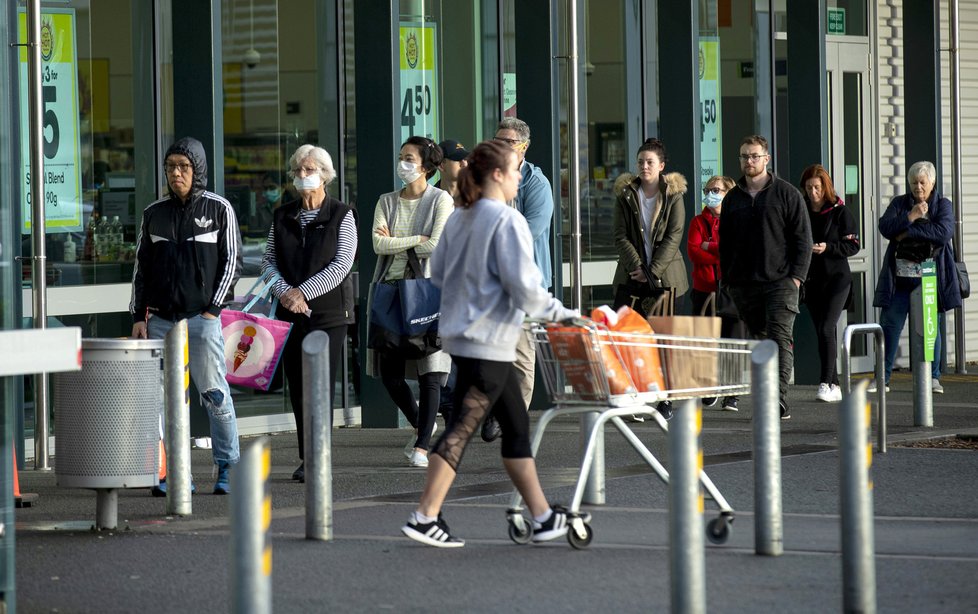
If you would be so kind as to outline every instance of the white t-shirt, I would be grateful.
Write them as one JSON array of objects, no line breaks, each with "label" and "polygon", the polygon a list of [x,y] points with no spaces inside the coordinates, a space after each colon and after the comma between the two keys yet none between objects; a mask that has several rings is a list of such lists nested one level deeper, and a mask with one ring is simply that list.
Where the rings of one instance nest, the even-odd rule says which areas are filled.
[{"label": "white t-shirt", "polygon": [[640,207],[645,240],[646,261],[650,261],[652,257],[652,226],[654,222],[655,209],[659,194],[654,195],[651,197],[646,197],[641,187],[638,191],[640,199]]}]

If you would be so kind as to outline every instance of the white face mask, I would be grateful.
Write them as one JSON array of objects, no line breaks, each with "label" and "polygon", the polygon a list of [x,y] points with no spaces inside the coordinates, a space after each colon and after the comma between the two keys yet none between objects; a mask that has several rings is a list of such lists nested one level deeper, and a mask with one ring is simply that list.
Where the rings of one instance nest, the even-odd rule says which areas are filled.
[{"label": "white face mask", "polygon": [[293,184],[297,190],[316,190],[322,185],[323,181],[319,174],[312,174],[301,178],[297,176],[294,177]]},{"label": "white face mask", "polygon": [[721,205],[723,199],[723,195],[716,193],[709,192],[705,195],[704,202],[709,208],[714,209]]},{"label": "white face mask", "polygon": [[399,161],[396,171],[399,178],[406,184],[411,184],[423,175],[416,164],[405,161]]}]

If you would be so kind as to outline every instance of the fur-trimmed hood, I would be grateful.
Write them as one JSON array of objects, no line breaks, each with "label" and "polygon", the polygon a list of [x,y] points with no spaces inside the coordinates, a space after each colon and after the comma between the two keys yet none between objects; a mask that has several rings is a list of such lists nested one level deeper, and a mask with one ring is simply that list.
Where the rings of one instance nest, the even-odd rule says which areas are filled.
[{"label": "fur-trimmed hood", "polygon": [[[683,195],[687,192],[688,186],[686,178],[679,172],[664,173],[660,175],[660,189],[665,195],[668,198],[678,195]],[[641,186],[641,179],[638,177],[629,173],[622,173],[615,182],[615,194],[619,196],[626,186],[631,187],[637,193]]]}]

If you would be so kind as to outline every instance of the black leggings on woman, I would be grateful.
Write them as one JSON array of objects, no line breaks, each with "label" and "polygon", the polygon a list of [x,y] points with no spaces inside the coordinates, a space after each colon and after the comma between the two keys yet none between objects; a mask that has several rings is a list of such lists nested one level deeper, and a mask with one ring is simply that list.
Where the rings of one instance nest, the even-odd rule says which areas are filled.
[{"label": "black leggings on woman", "polygon": [[519,459],[532,457],[529,435],[529,418],[522,396],[517,370],[512,363],[452,356],[458,371],[454,393],[454,410],[452,423],[433,447],[434,453],[439,455],[457,472],[467,443],[492,409],[502,431],[501,454],[503,458]]},{"label": "black leggings on woman", "polygon": [[416,402],[412,392],[405,379],[405,359],[392,353],[383,353],[380,358],[380,373],[383,384],[392,399],[418,433],[415,447],[425,450],[430,448],[430,440],[440,401],[441,380],[445,374],[436,372],[418,375],[420,400]]},{"label": "black leggings on woman", "polygon": [[805,291],[805,302],[808,307],[815,327],[821,366],[819,383],[838,384],[839,380],[836,366],[838,353],[837,332],[837,325],[847,302],[851,286],[851,276],[835,276],[822,281],[806,282]]},{"label": "black leggings on woman", "polygon": [[[302,362],[302,342],[309,333],[319,329],[309,328],[301,322],[294,322],[291,332],[283,352],[283,369],[289,385],[289,392],[296,424],[299,458],[304,459],[303,395]],[[336,377],[341,363],[342,355],[346,347],[346,325],[323,329],[329,338],[329,360],[330,370],[329,395],[331,406],[334,398]],[[332,412],[330,412],[329,419],[332,426]]]}]

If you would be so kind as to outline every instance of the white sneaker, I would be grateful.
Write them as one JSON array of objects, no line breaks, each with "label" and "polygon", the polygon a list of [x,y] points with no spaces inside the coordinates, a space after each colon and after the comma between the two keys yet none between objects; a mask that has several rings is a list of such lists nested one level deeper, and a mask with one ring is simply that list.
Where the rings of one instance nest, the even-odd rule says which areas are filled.
[{"label": "white sneaker", "polygon": [[932,393],[937,394],[944,394],[944,389],[939,380],[935,378],[932,378]]},{"label": "white sneaker", "polygon": [[[867,390],[868,393],[876,393],[878,389],[877,388],[877,383],[874,377],[870,382],[869,386]],[[886,385],[885,390],[887,392],[891,391],[889,385]]]},{"label": "white sneaker", "polygon": [[815,396],[817,400],[825,402],[832,402],[832,390],[830,385],[826,383],[820,383]]},{"label": "white sneaker", "polygon": [[840,386],[836,384],[831,384],[831,402],[842,402],[842,394]]},{"label": "white sneaker", "polygon": [[414,450],[409,460],[409,465],[413,467],[418,467],[423,468],[428,467],[429,462],[428,459],[427,454]]}]

